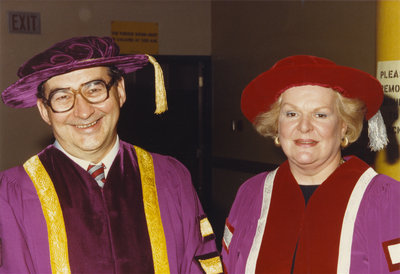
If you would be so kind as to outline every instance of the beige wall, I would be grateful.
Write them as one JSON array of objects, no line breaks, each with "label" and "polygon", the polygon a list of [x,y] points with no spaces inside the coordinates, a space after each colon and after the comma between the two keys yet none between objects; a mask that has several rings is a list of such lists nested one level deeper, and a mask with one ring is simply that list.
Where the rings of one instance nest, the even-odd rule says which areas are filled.
[{"label": "beige wall", "polygon": [[[28,1],[0,0],[1,19],[0,38],[0,85],[1,91],[17,79],[16,72],[20,65],[29,58],[56,42],[70,37],[82,35],[89,35],[110,36],[110,21],[124,21],[155,22],[159,23],[159,53],[163,55],[211,55],[211,1],[155,1],[151,0],[145,1],[78,1],[54,0]],[[36,109],[18,110],[7,107],[0,103],[0,170],[22,163],[26,159],[39,151],[51,141],[51,134],[49,128],[41,120]],[[40,12],[42,29],[41,35],[23,34],[12,34],[8,33],[7,11]]]}]

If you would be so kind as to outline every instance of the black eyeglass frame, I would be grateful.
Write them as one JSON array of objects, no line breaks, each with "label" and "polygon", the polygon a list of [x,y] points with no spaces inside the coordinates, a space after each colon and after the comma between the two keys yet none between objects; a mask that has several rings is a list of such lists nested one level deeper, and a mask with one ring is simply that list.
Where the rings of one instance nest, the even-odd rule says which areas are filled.
[{"label": "black eyeglass frame", "polygon": [[[49,106],[54,113],[64,113],[69,111],[74,107],[76,99],[76,95],[79,94],[89,103],[92,104],[96,104],[101,103],[105,101],[109,98],[109,92],[112,87],[116,82],[116,78],[112,77],[108,84],[103,80],[101,79],[93,80],[86,83],[81,84],[81,85],[77,90],[70,88],[68,89],[72,91],[74,95],[74,99],[73,103],[69,109],[61,111],[58,111],[54,110],[51,104],[51,100],[54,95],[55,93],[56,95],[57,90],[50,93],[48,98],[43,97],[41,98],[44,103]],[[81,93],[82,87],[87,84],[94,81],[99,81],[103,82],[106,88],[107,94],[107,95],[104,100],[97,102],[92,102]]]}]

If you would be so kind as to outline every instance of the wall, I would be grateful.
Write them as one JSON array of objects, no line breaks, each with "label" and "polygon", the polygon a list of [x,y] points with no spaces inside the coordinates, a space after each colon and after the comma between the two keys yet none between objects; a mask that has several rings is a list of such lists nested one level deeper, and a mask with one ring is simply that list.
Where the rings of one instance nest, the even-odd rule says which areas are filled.
[{"label": "wall", "polygon": [[[0,86],[1,90],[17,80],[16,74],[18,67],[30,57],[57,42],[74,36],[89,35],[110,36],[110,21],[124,21],[155,22],[159,23],[159,53],[163,55],[211,55],[211,1],[172,1],[168,0],[160,1],[100,1],[96,0],[88,1],[52,1],[48,0],[33,1],[0,0],[1,19],[0,38]],[[41,121],[36,108],[28,109],[12,109],[0,103],[0,156],[0,170],[22,163],[29,157],[35,154],[52,141],[51,133],[47,125]],[[8,34],[8,11],[40,12],[42,28],[40,35],[26,34]]]},{"label": "wall", "polygon": [[[259,137],[241,113],[240,108],[241,91],[255,77],[269,68],[278,60],[289,55],[308,54],[329,58],[339,64],[361,69],[374,75],[376,62],[375,54],[376,16],[376,1],[298,1],[212,1],[212,39],[214,95],[213,157],[231,158],[265,163],[267,169],[267,164],[279,164],[284,158],[280,150],[276,148],[271,140]],[[217,230],[222,229],[224,220],[233,200],[237,188],[250,174],[224,168],[214,168],[213,186],[215,190],[213,194],[216,210],[221,215],[214,217],[214,224]],[[243,130],[238,132],[230,130],[231,120],[243,120]]]}]

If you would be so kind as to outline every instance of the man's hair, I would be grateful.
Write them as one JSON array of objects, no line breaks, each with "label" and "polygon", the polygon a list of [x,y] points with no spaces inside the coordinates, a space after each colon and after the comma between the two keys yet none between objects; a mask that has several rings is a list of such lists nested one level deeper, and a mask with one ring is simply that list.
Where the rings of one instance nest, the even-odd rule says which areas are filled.
[{"label": "man's hair", "polygon": [[[359,137],[361,133],[363,125],[364,117],[366,112],[366,108],[365,103],[358,99],[353,99],[342,96],[338,91],[334,91],[336,99],[335,102],[336,109],[337,109],[339,118],[347,124],[347,130],[345,134],[349,141],[349,143],[355,142]],[[259,114],[254,120],[253,125],[257,132],[261,135],[265,137],[276,137],[278,133],[278,123],[279,117],[282,101],[282,94],[275,103],[271,105],[271,107],[269,111]]]},{"label": "man's hair", "polygon": [[[117,81],[114,82],[117,83],[118,81],[119,80],[124,77],[124,73],[116,67],[114,66],[109,66],[108,69],[108,73],[111,78]],[[37,98],[40,99],[46,98],[45,97],[45,95],[44,86],[48,79],[47,80],[43,82],[38,86],[37,90],[38,90],[37,94]]]}]

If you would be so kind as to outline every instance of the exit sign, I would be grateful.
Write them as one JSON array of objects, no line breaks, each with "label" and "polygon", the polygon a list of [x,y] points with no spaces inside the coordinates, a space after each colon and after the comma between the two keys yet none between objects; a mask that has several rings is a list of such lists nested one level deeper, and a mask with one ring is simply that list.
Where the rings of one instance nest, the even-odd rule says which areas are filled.
[{"label": "exit sign", "polygon": [[41,32],[41,28],[40,13],[28,12],[19,12],[9,11],[8,14],[9,33],[19,33],[36,34],[40,34]]}]

